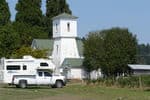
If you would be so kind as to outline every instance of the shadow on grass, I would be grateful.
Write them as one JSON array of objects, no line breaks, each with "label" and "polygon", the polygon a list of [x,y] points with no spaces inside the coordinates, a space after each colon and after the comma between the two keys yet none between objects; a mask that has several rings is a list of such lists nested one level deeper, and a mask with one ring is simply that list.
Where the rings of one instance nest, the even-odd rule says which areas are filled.
[{"label": "shadow on grass", "polygon": [[[51,86],[26,86],[28,87],[24,89],[52,89]],[[0,88],[15,89],[20,89],[22,88],[18,88],[15,86],[1,86]]]},{"label": "shadow on grass", "polygon": [[150,88],[146,88],[148,89],[143,89],[145,90],[143,91],[150,92]]}]

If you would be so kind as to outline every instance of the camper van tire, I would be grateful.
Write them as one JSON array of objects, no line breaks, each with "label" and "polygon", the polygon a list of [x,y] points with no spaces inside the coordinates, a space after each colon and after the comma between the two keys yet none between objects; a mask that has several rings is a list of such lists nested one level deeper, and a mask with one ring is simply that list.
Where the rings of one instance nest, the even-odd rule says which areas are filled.
[{"label": "camper van tire", "polygon": [[27,81],[25,80],[20,80],[19,83],[19,87],[22,88],[26,88],[27,86]]},{"label": "camper van tire", "polygon": [[58,88],[62,88],[63,86],[63,82],[61,80],[57,80],[55,84],[55,87]]}]

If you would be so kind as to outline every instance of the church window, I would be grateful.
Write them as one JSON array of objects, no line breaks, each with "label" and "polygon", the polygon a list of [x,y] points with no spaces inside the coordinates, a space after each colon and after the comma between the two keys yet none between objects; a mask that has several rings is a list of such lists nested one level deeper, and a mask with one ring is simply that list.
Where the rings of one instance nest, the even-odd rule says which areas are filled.
[{"label": "church window", "polygon": [[56,45],[56,51],[58,55],[58,47],[60,46]]},{"label": "church window", "polygon": [[58,31],[58,24],[56,24],[56,34]]},{"label": "church window", "polygon": [[70,31],[70,23],[67,23],[67,29],[69,33]]}]

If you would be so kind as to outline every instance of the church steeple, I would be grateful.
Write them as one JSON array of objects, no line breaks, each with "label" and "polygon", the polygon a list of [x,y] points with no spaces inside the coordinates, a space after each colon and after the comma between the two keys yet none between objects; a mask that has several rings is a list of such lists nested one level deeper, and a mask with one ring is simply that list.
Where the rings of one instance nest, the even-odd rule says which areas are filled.
[{"label": "church steeple", "polygon": [[53,23],[53,38],[64,37],[77,37],[77,18],[79,17],[73,16],[72,15],[65,13],[63,13],[59,15],[53,18],[52,17]]},{"label": "church steeple", "polygon": [[59,68],[63,62],[65,60],[63,59],[70,58],[79,58],[79,55],[76,42],[77,32],[77,17],[64,13],[62,14],[61,14],[57,16],[52,19],[53,21],[53,37],[54,41],[52,57],[53,57],[53,61],[57,68],[59,69]]}]

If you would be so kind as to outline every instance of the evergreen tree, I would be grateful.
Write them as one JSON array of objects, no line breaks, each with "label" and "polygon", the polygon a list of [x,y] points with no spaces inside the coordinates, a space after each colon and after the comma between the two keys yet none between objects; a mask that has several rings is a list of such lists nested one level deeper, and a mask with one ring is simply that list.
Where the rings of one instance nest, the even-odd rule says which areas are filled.
[{"label": "evergreen tree", "polygon": [[42,16],[41,5],[41,0],[19,0],[17,5],[16,6],[17,13],[16,16],[16,20],[14,24],[13,23],[14,28],[18,33],[19,35],[20,33],[21,43],[23,45],[31,45],[32,40],[35,38],[48,38],[48,33],[47,33],[42,25],[43,15]]},{"label": "evergreen tree", "polygon": [[7,0],[0,0],[0,25],[6,25],[9,21],[10,23],[10,14],[8,4],[6,1]]},{"label": "evergreen tree", "polygon": [[42,16],[42,12],[40,8],[41,8],[41,0],[19,0],[17,5],[16,6],[17,13],[16,16],[16,21],[26,23],[31,25],[32,26],[39,25],[37,26],[41,25]]},{"label": "evergreen tree", "polygon": [[57,14],[66,13],[71,14],[72,13],[70,9],[69,10],[69,6],[66,2],[66,0],[47,0],[46,3],[47,11],[46,9],[46,14],[45,25],[47,29],[48,34],[49,32],[49,37],[53,36],[52,35],[52,19],[53,17],[59,15]]},{"label": "evergreen tree", "polygon": [[19,48],[20,44],[20,39],[18,34],[13,30],[12,25],[8,24],[4,26],[1,26],[0,29],[0,57],[8,57],[9,58],[11,56],[12,52],[18,48]]}]

